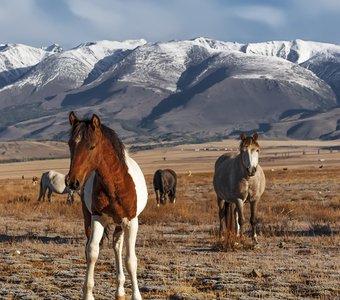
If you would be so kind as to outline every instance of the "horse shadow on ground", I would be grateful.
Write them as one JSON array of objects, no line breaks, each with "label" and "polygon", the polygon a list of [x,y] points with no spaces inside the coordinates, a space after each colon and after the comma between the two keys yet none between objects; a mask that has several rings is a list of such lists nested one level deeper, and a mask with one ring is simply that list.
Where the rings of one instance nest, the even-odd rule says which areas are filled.
[{"label": "horse shadow on ground", "polygon": [[31,241],[40,242],[44,244],[54,243],[57,244],[72,244],[79,243],[84,238],[63,237],[57,236],[51,237],[45,236],[41,236],[34,234],[29,234],[20,235],[16,235],[0,234],[0,243],[21,243],[25,241]]}]

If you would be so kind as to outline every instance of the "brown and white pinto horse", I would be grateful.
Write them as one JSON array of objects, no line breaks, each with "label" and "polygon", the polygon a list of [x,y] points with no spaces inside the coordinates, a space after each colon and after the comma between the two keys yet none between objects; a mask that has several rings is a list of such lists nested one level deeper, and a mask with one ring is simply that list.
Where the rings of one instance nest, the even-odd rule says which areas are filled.
[{"label": "brown and white pinto horse", "polygon": [[[227,234],[231,234],[228,231],[235,229],[236,236],[241,235],[243,231],[244,217],[243,207],[245,202],[249,201],[251,209],[251,216],[250,220],[252,228],[252,237],[254,242],[257,243],[256,228],[256,207],[265,189],[265,178],[263,170],[259,164],[259,151],[260,147],[258,143],[258,134],[256,133],[252,136],[247,136],[243,133],[240,137],[241,140],[239,149],[240,153],[237,155],[224,154],[218,158],[215,164],[215,171],[213,181],[214,188],[217,196],[219,209],[220,231],[220,237],[225,228]],[[236,210],[232,209],[234,203],[236,206]]]},{"label": "brown and white pinto horse", "polygon": [[125,279],[122,260],[123,241],[126,241],[126,268],[131,278],[132,288],[132,300],[142,300],[137,283],[137,258],[135,252],[135,245],[138,228],[138,216],[145,207],[147,202],[147,188],[143,173],[135,161],[129,157],[122,142],[114,131],[102,124],[98,116],[94,114],[90,120],[79,120],[72,111],[69,115],[69,120],[72,128],[69,143],[71,158],[70,169],[66,179],[66,184],[72,189],[77,190],[82,189],[82,203],[84,219],[85,231],[88,240],[86,248],[87,268],[83,292],[83,299],[93,299],[94,275],[94,267],[99,254],[99,244],[106,226],[111,223],[116,224],[114,235],[114,247],[116,267],[116,276],[117,282],[116,299],[125,299],[124,283]]}]

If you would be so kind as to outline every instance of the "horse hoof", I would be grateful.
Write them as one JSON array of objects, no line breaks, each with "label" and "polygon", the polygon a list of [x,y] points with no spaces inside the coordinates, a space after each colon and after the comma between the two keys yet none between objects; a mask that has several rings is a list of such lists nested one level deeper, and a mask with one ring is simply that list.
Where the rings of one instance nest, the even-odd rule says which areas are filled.
[{"label": "horse hoof", "polygon": [[259,244],[257,243],[253,245],[253,249],[256,250],[260,249],[261,248]]}]

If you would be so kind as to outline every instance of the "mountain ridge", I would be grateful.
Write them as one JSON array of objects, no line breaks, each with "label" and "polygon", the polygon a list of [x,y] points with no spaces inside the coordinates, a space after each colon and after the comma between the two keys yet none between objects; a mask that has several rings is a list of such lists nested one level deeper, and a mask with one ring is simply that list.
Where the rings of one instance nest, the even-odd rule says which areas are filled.
[{"label": "mountain ridge", "polygon": [[[68,125],[67,113],[71,110],[86,116],[97,113],[124,138],[133,141],[144,141],[167,138],[185,139],[189,136],[207,138],[227,137],[241,131],[261,130],[263,135],[273,138],[334,138],[338,135],[337,114],[331,113],[340,104],[340,45],[299,40],[241,44],[199,37],[189,40],[149,43],[144,40],[85,42],[69,50],[64,50],[58,45],[33,50],[24,45],[0,45],[0,83],[0,139],[67,139]],[[12,47],[27,51],[21,66],[14,62],[4,64],[4,52]],[[326,112],[334,118],[324,130],[312,130],[313,126],[321,126],[314,115],[324,116]],[[288,128],[280,116],[295,118],[294,128]],[[8,71],[18,75],[6,77]],[[306,114],[313,118],[306,122]]]}]

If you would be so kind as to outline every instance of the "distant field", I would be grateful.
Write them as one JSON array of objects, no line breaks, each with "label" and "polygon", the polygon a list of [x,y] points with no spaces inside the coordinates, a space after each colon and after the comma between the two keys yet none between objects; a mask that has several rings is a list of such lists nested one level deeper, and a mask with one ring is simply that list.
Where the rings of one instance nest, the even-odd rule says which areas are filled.
[{"label": "distant field", "polygon": [[[226,141],[202,144],[175,146],[177,147],[165,147],[131,153],[130,154],[141,166],[144,174],[153,174],[156,169],[168,167],[174,168],[178,173],[207,172],[212,171],[215,162],[218,156],[227,151],[237,151],[238,147],[238,140],[224,140]],[[290,168],[331,166],[340,165],[340,141],[259,141],[262,148],[260,163],[265,168]],[[8,150],[2,157],[4,161],[11,158],[16,158],[25,157],[30,159],[42,157],[47,158],[46,153],[56,153],[49,159],[11,163],[4,163],[0,164],[0,179],[38,176],[44,171],[53,169],[62,173],[67,173],[69,166],[69,158],[55,159],[58,155],[62,157],[69,157],[68,146],[64,143],[44,142],[40,143],[30,142],[23,142],[25,146],[21,145],[19,149],[27,149],[25,156],[14,147],[7,146]]]},{"label": "distant field", "polygon": [[[340,262],[340,154],[337,142],[262,141],[261,163],[264,167],[267,181],[266,190],[258,207],[259,248],[253,248],[249,236],[249,206],[246,204],[246,237],[235,250],[224,252],[217,234],[218,222],[216,197],[212,187],[213,166],[217,157],[224,152],[238,149],[237,140],[201,145],[189,145],[130,153],[140,164],[146,176],[149,194],[148,205],[141,215],[137,246],[139,284],[143,298],[152,300],[235,299],[315,299],[328,300],[339,299]],[[66,196],[53,194],[52,202],[37,203],[39,186],[31,186],[31,176],[53,168],[66,174],[69,163],[68,159],[60,159],[7,164],[0,164],[0,279],[0,299],[80,299],[85,270],[84,247],[85,242],[80,201],[78,197],[72,206],[66,204]],[[152,176],[156,168],[172,167],[179,174],[176,206],[165,205],[157,209],[152,184]],[[115,291],[113,249],[106,247],[100,253],[95,272],[95,299],[112,299]],[[129,279],[127,275],[127,294],[131,295]]]}]

